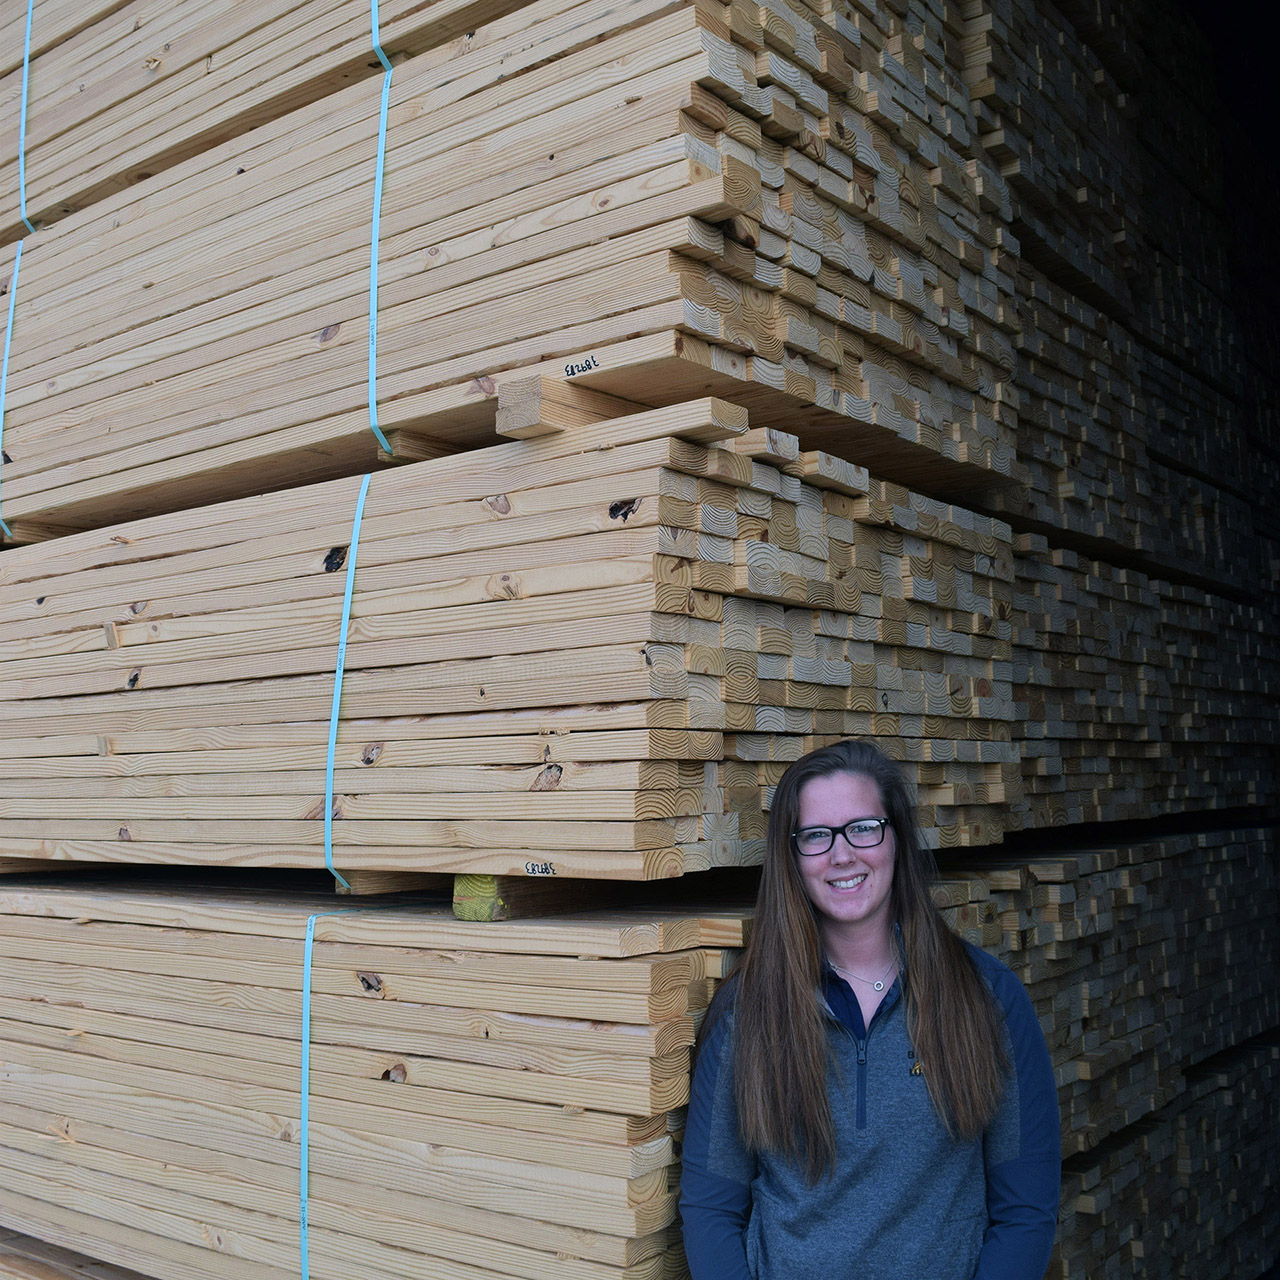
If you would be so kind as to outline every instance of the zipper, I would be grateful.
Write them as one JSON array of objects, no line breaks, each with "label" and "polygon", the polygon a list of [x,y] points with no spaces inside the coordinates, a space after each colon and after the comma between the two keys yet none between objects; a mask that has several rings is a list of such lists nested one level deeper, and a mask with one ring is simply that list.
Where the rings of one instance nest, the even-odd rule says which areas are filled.
[{"label": "zipper", "polygon": [[867,1058],[867,1039],[855,1039],[857,1055],[856,1116],[856,1129],[861,1130],[866,1129]]}]

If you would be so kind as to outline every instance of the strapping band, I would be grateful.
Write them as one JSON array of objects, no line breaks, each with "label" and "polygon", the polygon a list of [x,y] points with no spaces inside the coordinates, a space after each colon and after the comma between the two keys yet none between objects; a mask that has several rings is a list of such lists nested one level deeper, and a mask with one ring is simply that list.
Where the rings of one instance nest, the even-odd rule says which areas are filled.
[{"label": "strapping band", "polygon": [[309,1263],[309,1130],[312,1029],[312,980],[315,927],[318,920],[322,918],[403,907],[404,903],[396,902],[318,912],[308,916],[305,937],[303,962],[300,1041],[301,1054],[299,1140],[299,1246],[300,1280],[310,1280]]},{"label": "strapping band", "polygon": [[333,858],[332,835],[334,779],[336,742],[349,626],[359,540],[364,508],[371,476],[364,475],[355,508],[351,538],[347,553],[344,597],[336,662],[328,741],[324,811],[324,842],[326,867],[343,888],[350,888],[349,883],[335,868]]},{"label": "strapping band", "polygon": [[[20,240],[16,247],[13,269],[9,286],[8,315],[2,357],[0,357],[0,473],[3,468],[3,432],[7,383],[19,274],[24,242]],[[6,535],[13,537],[11,529],[0,515],[0,527]]]},{"label": "strapping band", "polygon": [[[25,28],[20,107],[18,159],[20,216],[29,233],[36,229],[27,216],[26,195],[25,141],[26,137],[29,88],[29,71],[34,0],[28,0]],[[19,241],[16,247],[14,264],[9,287],[8,313],[2,360],[0,364],[0,473],[4,467],[3,436],[7,383],[19,272],[24,242]],[[0,530],[9,537],[13,536],[11,529],[0,514]]]},{"label": "strapping band", "polygon": [[29,74],[29,69],[34,0],[28,0],[25,33],[20,112],[20,131],[18,152],[20,215],[29,232],[34,232],[35,228],[28,218],[26,202],[25,144],[27,121]]},{"label": "strapping band", "polygon": [[378,423],[376,382],[377,378],[378,299],[380,220],[385,167],[386,138],[389,100],[393,69],[380,43],[380,31],[377,0],[371,0],[371,28],[373,49],[384,69],[384,76],[381,99],[371,231],[369,317],[368,404],[370,427],[383,450],[390,454],[391,447]]}]

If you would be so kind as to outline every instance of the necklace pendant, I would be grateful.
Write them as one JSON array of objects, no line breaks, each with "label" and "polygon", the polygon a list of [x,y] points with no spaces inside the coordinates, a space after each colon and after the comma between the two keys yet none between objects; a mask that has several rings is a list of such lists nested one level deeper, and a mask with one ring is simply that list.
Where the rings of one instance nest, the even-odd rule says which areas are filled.
[{"label": "necklace pendant", "polygon": [[884,990],[884,984],[883,980],[874,982],[874,990],[878,992]]}]

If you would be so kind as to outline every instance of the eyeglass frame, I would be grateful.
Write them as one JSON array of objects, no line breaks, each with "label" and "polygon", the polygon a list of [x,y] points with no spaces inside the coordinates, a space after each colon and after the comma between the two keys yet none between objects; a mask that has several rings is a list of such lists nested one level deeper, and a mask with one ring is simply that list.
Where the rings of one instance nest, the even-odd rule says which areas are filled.
[{"label": "eyeglass frame", "polygon": [[[789,833],[789,840],[792,848],[799,857],[817,857],[827,855],[834,847],[837,837],[843,836],[850,848],[863,849],[875,848],[883,843],[890,823],[887,817],[874,818],[870,817],[861,817],[850,821],[839,827],[830,827],[820,823],[810,827],[799,828]],[[831,832],[831,840],[825,849],[812,852],[804,852],[799,846],[798,838],[803,831],[827,830]],[[849,838],[848,829],[854,825],[875,822],[881,827],[878,839],[868,844],[856,844]]]}]

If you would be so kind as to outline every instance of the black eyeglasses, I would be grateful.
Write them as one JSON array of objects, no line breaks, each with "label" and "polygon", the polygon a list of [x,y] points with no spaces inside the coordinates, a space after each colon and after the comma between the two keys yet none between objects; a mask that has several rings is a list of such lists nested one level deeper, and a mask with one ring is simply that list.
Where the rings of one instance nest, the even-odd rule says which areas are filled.
[{"label": "black eyeglasses", "polygon": [[889,820],[885,818],[859,818],[846,823],[842,827],[814,826],[800,828],[790,834],[792,846],[801,856],[817,856],[829,852],[833,846],[837,835],[843,835],[850,846],[857,848],[869,848],[877,846],[883,842]]}]

